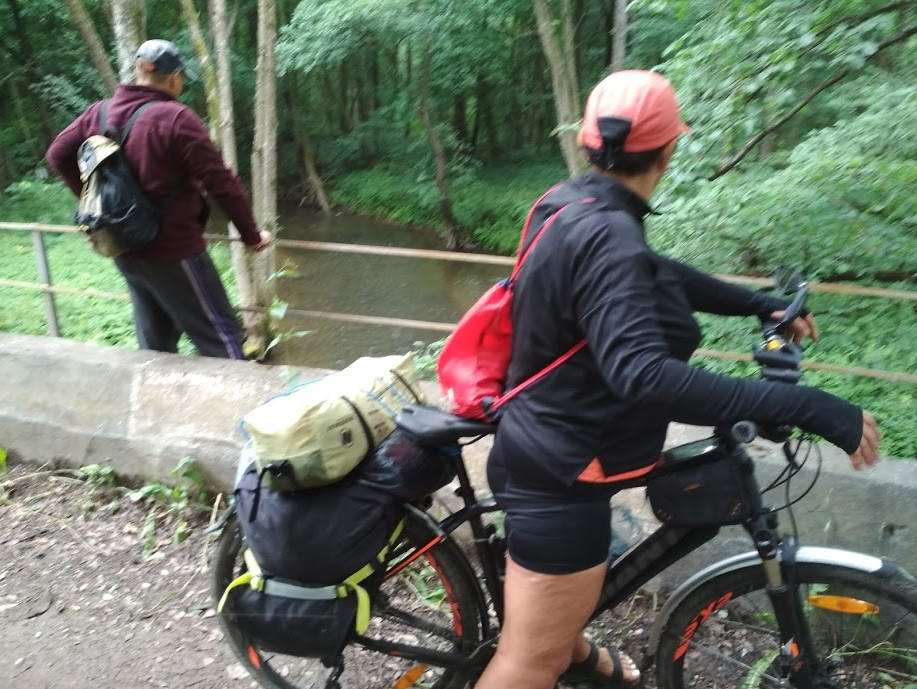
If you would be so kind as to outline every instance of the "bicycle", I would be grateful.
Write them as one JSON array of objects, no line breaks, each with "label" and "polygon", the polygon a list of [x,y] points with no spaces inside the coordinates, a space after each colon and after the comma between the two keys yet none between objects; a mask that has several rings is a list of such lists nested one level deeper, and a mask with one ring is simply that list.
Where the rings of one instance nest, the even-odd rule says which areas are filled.
[{"label": "bicycle", "polygon": [[[745,468],[745,481],[753,496],[751,516],[743,523],[755,550],[710,565],[674,589],[653,623],[641,665],[646,671],[654,666],[658,689],[792,687],[799,689],[913,689],[917,681],[917,580],[892,562],[866,554],[800,544],[795,533],[782,533],[778,513],[804,498],[819,476],[801,496],[777,508],[765,506],[761,496],[788,485],[809,458],[812,442],[802,464],[797,461],[804,441],[792,445],[788,428],[762,428],[746,420],[717,430],[711,437],[666,451],[665,461],[681,470],[699,466],[717,453]],[[270,689],[339,688],[344,666],[369,669],[378,686],[460,689],[471,684],[494,654],[503,608],[502,581],[505,546],[493,498],[478,499],[460,454],[454,459],[462,508],[438,521],[428,512],[432,501],[407,505],[404,535],[392,554],[367,633],[354,638],[328,669],[315,660],[260,653],[228,619],[221,616],[222,627],[239,660],[261,685]],[[719,527],[690,528],[662,526],[611,562],[593,619],[631,597],[650,579],[718,535]],[[808,288],[797,280],[795,296],[782,321],[765,325],[763,342],[754,351],[765,379],[798,382],[803,350],[786,338],[789,325],[804,309]],[[431,407],[407,408],[398,423],[426,443],[445,446],[466,438],[479,439],[494,432],[494,426],[453,416]],[[213,568],[213,591],[218,599],[229,582],[244,571],[242,534],[231,510],[225,516]],[[788,466],[768,487],[760,488],[745,446],[758,436],[782,443]],[[454,532],[467,523],[473,536],[474,558],[469,558],[457,542]],[[380,666],[378,653],[388,657]]]}]

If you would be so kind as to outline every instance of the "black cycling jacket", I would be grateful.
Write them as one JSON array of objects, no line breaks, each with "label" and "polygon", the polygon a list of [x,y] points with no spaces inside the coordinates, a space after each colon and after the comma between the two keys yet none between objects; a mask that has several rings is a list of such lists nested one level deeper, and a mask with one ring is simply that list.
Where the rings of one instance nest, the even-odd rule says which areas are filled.
[{"label": "black cycling jacket", "polygon": [[585,337],[589,346],[509,402],[502,408],[499,433],[512,435],[514,445],[564,483],[571,485],[578,479],[596,481],[629,474],[654,462],[660,453],[670,420],[699,425],[713,425],[746,419],[764,423],[791,424],[819,435],[850,453],[858,447],[863,426],[860,408],[814,388],[713,374],[686,364],[701,340],[701,331],[691,312],[764,316],[787,306],[786,302],[712,277],[652,251],[646,243],[642,218],[651,211],[645,202],[612,178],[594,172],[557,186],[537,205],[528,244],[547,218],[565,206],[528,257],[513,290],[513,348],[507,384],[510,388],[543,368]]}]

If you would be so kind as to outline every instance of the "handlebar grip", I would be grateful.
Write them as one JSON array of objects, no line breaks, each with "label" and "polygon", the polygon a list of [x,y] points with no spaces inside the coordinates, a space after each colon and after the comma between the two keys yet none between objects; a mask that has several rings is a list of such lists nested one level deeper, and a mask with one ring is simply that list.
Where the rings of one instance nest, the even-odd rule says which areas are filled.
[{"label": "handlebar grip", "polygon": [[751,421],[739,421],[732,426],[731,431],[731,435],[736,442],[743,444],[748,444],[754,441],[758,434],[758,429],[756,424]]}]

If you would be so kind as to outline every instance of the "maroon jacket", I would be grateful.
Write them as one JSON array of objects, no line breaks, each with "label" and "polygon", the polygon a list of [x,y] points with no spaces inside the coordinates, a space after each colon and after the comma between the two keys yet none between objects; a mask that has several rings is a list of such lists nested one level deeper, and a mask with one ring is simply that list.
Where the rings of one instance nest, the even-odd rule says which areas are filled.
[{"label": "maroon jacket", "polygon": [[[203,192],[216,201],[238,229],[245,244],[256,245],[260,239],[245,190],[239,178],[227,168],[200,118],[189,108],[161,91],[138,85],[120,85],[112,98],[108,118],[113,127],[120,128],[136,108],[149,101],[158,102],[140,114],[125,145],[125,154],[143,191],[162,213],[160,234],[150,245],[130,255],[138,257],[180,260],[201,253],[207,247],[203,235],[208,212]],[[77,150],[84,140],[99,132],[99,102],[89,108],[56,137],[45,155],[49,164],[75,194],[79,195],[81,187],[77,162]]]}]

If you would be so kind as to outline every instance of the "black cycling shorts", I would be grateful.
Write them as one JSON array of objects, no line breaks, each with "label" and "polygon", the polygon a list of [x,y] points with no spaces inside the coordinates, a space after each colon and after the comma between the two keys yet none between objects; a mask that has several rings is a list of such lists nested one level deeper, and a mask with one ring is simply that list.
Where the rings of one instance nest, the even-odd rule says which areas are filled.
[{"label": "black cycling shorts", "polygon": [[509,556],[518,564],[531,571],[556,575],[580,572],[608,561],[611,541],[611,516],[610,497],[616,490],[603,486],[566,486],[519,452],[507,434],[498,433],[488,461],[488,480],[498,505],[506,514],[506,531]]}]

